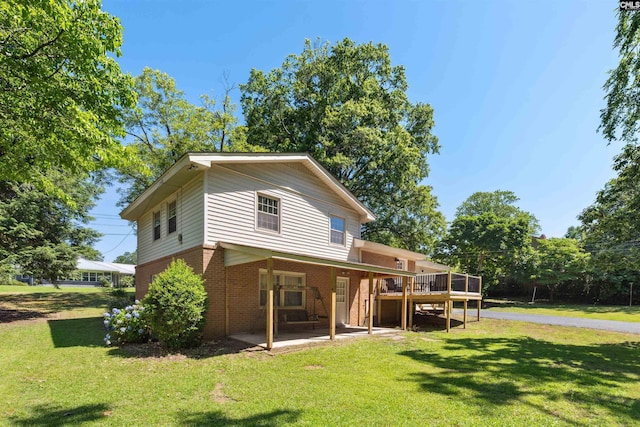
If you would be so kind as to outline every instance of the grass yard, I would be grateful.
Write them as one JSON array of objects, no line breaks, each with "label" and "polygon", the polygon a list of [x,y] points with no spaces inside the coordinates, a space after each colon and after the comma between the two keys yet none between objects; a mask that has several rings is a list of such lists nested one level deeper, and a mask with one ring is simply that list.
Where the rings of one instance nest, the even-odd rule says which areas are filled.
[{"label": "grass yard", "polygon": [[553,304],[544,302],[532,304],[511,301],[507,302],[498,300],[489,300],[489,310],[494,311],[519,312],[521,313],[584,318],[632,322],[640,322],[640,306],[609,306],[587,305],[561,304]]},{"label": "grass yard", "polygon": [[[467,330],[408,332],[392,337],[380,337],[337,342],[330,345],[272,353],[251,351],[227,354],[227,348],[205,347],[182,354],[167,355],[152,345],[111,348],[104,347],[101,313],[108,302],[90,294],[69,293],[68,303],[54,298],[55,307],[32,306],[43,301],[35,294],[18,302],[36,310],[48,311],[46,316],[0,324],[0,425],[30,426],[93,425],[232,425],[236,426],[325,425],[558,426],[640,426],[640,336],[634,335],[491,320],[470,323]],[[8,296],[0,294],[0,307]]]},{"label": "grass yard", "polygon": [[45,293],[59,293],[66,294],[70,292],[79,293],[94,293],[103,292],[105,288],[97,287],[70,287],[56,288],[50,285],[29,286],[1,285],[0,283],[0,298],[5,293],[34,293],[38,294]]}]

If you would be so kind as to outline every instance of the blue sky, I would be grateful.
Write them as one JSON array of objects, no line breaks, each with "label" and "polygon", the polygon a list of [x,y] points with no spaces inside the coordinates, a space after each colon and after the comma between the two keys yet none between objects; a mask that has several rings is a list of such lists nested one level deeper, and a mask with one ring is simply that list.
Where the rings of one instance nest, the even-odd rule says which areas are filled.
[{"label": "blue sky", "polygon": [[[617,0],[547,1],[458,1],[454,0],[412,1],[303,1],[233,1],[105,0],[102,8],[120,18],[125,32],[120,64],[123,70],[137,76],[146,65],[170,74],[194,104],[202,93],[221,95],[225,72],[232,84],[245,83],[252,68],[268,71],[280,65],[288,54],[300,54],[305,38],[334,42],[348,37],[357,42],[374,42],[388,45],[393,64],[405,66],[411,101],[432,104],[436,124],[434,131],[441,143],[440,154],[429,157],[431,172],[425,183],[431,186],[448,221],[453,220],[456,207],[475,191],[511,190],[520,198],[519,207],[536,215],[546,236],[563,236],[568,226],[578,224],[576,216],[595,199],[595,193],[614,175],[611,169],[612,158],[622,147],[610,145],[597,132],[600,109],[604,106],[602,85],[618,59],[612,48]],[[118,219],[116,188],[110,188],[93,211],[96,219],[92,225],[106,235],[96,246],[107,261],[136,248],[136,237],[126,222]],[[237,104],[240,92],[232,93]]]}]

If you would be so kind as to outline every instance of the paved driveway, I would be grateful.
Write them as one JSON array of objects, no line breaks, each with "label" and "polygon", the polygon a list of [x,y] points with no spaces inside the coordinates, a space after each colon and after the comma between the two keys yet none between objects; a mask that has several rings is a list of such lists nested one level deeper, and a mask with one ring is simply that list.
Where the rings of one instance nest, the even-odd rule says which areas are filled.
[{"label": "paved driveway", "polygon": [[[496,319],[513,320],[536,323],[576,327],[614,331],[638,334],[640,334],[640,323],[578,318],[556,316],[520,313],[491,311],[490,309],[485,309],[481,311],[481,317]],[[454,310],[461,313],[462,314],[461,310]]]}]

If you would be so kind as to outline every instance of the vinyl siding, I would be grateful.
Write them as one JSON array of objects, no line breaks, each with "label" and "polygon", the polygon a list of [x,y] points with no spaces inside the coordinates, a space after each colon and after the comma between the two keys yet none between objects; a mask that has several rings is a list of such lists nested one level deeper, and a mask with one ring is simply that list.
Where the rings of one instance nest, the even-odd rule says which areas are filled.
[{"label": "vinyl siding", "polygon": [[[201,175],[177,190],[159,204],[151,208],[147,212],[138,222],[138,264],[140,265],[198,245],[202,245],[204,238],[204,193],[203,175]],[[168,228],[167,219],[167,204],[176,199],[177,221],[177,231],[167,235]],[[153,240],[153,213],[160,211],[161,225],[161,237],[157,240]],[[182,243],[178,238],[182,234]]]},{"label": "vinyl siding", "polygon": [[[356,261],[358,257],[357,251],[352,248],[353,237],[360,237],[360,223],[358,214],[316,177],[299,164],[284,164],[242,165],[216,165],[212,167],[207,178],[206,225],[206,244],[215,244],[220,241],[260,247],[287,252],[334,259]],[[275,233],[256,228],[256,206],[258,193],[280,200],[280,233]],[[346,245],[342,246],[330,244],[329,215],[338,216],[345,219],[346,237]]]}]

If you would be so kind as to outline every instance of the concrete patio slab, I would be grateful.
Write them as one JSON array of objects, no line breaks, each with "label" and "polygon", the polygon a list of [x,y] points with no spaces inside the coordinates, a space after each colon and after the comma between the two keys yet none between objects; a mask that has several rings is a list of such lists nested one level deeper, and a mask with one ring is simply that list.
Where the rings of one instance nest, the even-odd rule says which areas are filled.
[{"label": "concrete patio slab", "polygon": [[[310,331],[281,331],[276,338],[274,336],[273,349],[283,348],[293,346],[306,345],[315,343],[330,342],[330,337],[327,329],[321,329]],[[348,327],[336,329],[336,340],[364,337],[368,336],[368,327]],[[235,334],[230,336],[230,338],[260,347],[266,348],[266,341],[264,333],[254,334],[245,333],[247,334]],[[374,327],[372,331],[374,335],[394,335],[403,332],[399,329]]]}]

